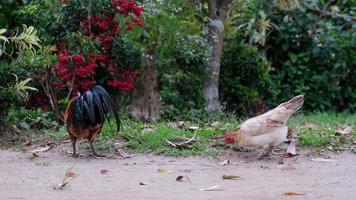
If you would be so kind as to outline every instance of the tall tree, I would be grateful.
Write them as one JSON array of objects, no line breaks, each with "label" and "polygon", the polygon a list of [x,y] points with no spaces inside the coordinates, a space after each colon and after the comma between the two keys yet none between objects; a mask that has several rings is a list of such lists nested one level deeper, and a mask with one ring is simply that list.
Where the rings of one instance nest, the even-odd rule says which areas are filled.
[{"label": "tall tree", "polygon": [[225,28],[224,27],[224,22],[233,0],[208,0],[208,14],[209,20],[206,27],[208,35],[207,35],[210,48],[211,48],[211,54],[208,59],[206,63],[204,78],[203,92],[204,96],[205,104],[206,102],[205,109],[208,111],[216,111],[220,110],[219,95],[218,85],[219,81],[220,67],[220,60],[221,58],[223,45]]}]

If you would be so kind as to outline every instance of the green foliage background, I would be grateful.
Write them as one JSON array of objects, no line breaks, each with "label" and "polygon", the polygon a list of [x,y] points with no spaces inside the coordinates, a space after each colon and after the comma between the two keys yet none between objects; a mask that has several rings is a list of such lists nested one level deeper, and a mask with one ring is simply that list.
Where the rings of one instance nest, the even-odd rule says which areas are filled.
[{"label": "green foliage background", "polygon": [[[238,115],[254,115],[264,107],[271,108],[295,95],[305,94],[306,98],[304,110],[311,111],[341,111],[356,112],[356,33],[354,0],[333,1],[330,5],[325,1],[309,1],[305,0],[293,1],[267,1],[257,0],[249,1],[235,0],[225,23],[226,37],[221,63],[220,96],[224,111],[232,112]],[[122,35],[114,40],[113,56],[123,65],[138,67],[141,57],[154,55],[158,71],[159,90],[162,116],[166,119],[191,119],[199,113],[205,117],[202,90],[204,64],[210,51],[204,36],[204,26],[209,20],[206,16],[206,4],[186,1],[138,1],[145,7],[144,16],[145,24],[143,28]],[[42,1],[38,0],[24,1],[16,1],[0,0],[0,28],[7,28],[6,36],[13,36],[23,24],[35,26],[43,48],[34,53],[25,52],[21,60],[16,56],[12,59],[4,55],[0,56],[0,85],[5,86],[13,80],[11,73],[17,74],[20,79],[35,75],[39,77],[55,63],[55,52],[47,50],[60,39],[69,42],[69,50],[75,53],[98,51],[98,44],[78,32],[81,16],[88,14],[83,5],[89,5],[89,0],[70,0],[70,6],[65,6],[56,0]],[[1,113],[5,113],[5,107],[24,105],[16,101],[8,101],[10,95],[3,91],[0,96]],[[106,0],[101,0],[91,5],[93,13],[104,12],[109,8],[105,7]],[[125,95],[125,103],[129,103],[129,95]],[[38,82],[33,85],[39,86]]]}]

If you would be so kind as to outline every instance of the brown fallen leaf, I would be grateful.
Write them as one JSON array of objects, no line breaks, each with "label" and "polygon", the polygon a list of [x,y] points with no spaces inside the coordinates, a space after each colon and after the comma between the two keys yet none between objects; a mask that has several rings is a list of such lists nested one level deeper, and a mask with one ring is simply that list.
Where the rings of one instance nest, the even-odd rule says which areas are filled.
[{"label": "brown fallen leaf", "polygon": [[183,180],[183,176],[182,175],[178,175],[180,176],[177,176],[176,181],[182,181]]},{"label": "brown fallen leaf", "polygon": [[20,129],[15,125],[12,125],[11,127],[13,132],[18,135],[21,135],[22,133]]},{"label": "brown fallen leaf", "polygon": [[38,157],[40,157],[38,154],[33,152],[32,155],[33,158]]},{"label": "brown fallen leaf", "polygon": [[234,175],[224,175],[223,174],[222,179],[233,180],[237,180],[241,178],[241,177]]},{"label": "brown fallen leaf", "polygon": [[123,149],[116,149],[116,152],[123,158],[130,158],[131,156],[126,153]]},{"label": "brown fallen leaf", "polygon": [[279,161],[278,159],[278,164],[281,165],[285,164],[284,163],[283,157],[280,157]]},{"label": "brown fallen leaf", "polygon": [[305,195],[305,193],[303,192],[285,192],[284,195],[288,196],[292,196]]},{"label": "brown fallen leaf", "polygon": [[26,146],[31,146],[32,144],[32,139],[27,140],[24,144]]},{"label": "brown fallen leaf", "polygon": [[47,147],[48,146],[55,145],[55,142],[49,140],[47,141],[46,142]]},{"label": "brown fallen leaf", "polygon": [[103,169],[101,171],[100,169],[100,174],[106,174],[110,171],[109,170]]},{"label": "brown fallen leaf", "polygon": [[147,185],[147,183],[141,182],[139,182],[139,185]]},{"label": "brown fallen leaf", "polygon": [[66,176],[69,177],[75,177],[78,175],[74,172],[70,171],[66,173]]}]

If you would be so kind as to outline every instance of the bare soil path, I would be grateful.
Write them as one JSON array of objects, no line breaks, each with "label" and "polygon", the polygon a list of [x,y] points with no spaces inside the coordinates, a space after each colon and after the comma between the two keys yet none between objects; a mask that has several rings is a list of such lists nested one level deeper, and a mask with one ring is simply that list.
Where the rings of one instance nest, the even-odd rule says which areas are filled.
[{"label": "bare soil path", "polygon": [[[162,199],[166,200],[177,199],[193,200],[206,199],[291,199],[333,199],[347,200],[356,199],[356,154],[347,153],[337,154],[330,154],[330,158],[337,161],[323,162],[312,161],[312,157],[302,155],[286,159],[284,165],[278,165],[277,156],[272,156],[268,159],[256,161],[256,152],[244,153],[229,151],[224,152],[225,155],[215,159],[198,157],[179,158],[139,154],[132,154],[131,158],[103,159],[97,159],[89,157],[83,157],[75,159],[65,154],[63,149],[37,153],[40,157],[33,159],[28,159],[29,153],[9,151],[0,151],[0,200],[17,199],[35,200],[48,199],[58,200],[65,199],[97,200],[144,199]],[[70,185],[62,190],[54,190],[53,187],[62,181],[66,170],[72,167],[77,176]],[[238,180],[223,180],[222,175],[236,175],[242,178]],[[218,185],[219,191],[200,191],[201,188],[207,188]],[[285,196],[284,192],[300,192],[305,194],[298,196]],[[220,163],[228,158],[232,165],[221,166]],[[190,181],[184,178],[181,182],[175,180],[180,175],[188,177]],[[169,172],[160,173],[158,169],[165,169]],[[101,174],[101,170],[108,170],[107,174]],[[148,185],[139,185],[140,181]]]}]

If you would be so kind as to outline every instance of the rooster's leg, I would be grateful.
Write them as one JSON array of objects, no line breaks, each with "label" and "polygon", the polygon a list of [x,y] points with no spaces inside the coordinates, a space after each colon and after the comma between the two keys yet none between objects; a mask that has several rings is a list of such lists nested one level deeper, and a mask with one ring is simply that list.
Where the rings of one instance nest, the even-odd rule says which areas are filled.
[{"label": "rooster's leg", "polygon": [[270,152],[274,147],[274,145],[271,145],[271,144],[257,156],[257,159],[261,159],[263,157],[268,156]]},{"label": "rooster's leg", "polygon": [[78,157],[78,155],[76,153],[76,140],[78,139],[74,138],[72,140],[73,153],[73,157]]},{"label": "rooster's leg", "polygon": [[94,156],[99,157],[108,157],[106,155],[102,155],[97,153],[96,152],[92,143],[93,142],[89,142],[90,144],[91,149]]}]

